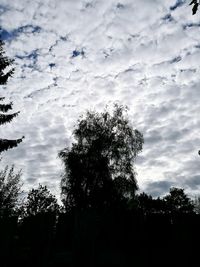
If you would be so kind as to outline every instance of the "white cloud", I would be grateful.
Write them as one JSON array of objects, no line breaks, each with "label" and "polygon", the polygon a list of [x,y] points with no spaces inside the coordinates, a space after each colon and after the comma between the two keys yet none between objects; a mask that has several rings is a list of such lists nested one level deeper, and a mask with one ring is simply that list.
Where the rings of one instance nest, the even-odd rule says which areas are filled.
[{"label": "white cloud", "polygon": [[[15,58],[16,70],[14,76],[9,82],[6,90],[1,93],[13,101],[15,109],[21,111],[20,115],[12,123],[1,128],[1,136],[13,138],[26,135],[25,141],[16,148],[3,154],[4,163],[16,163],[17,167],[23,169],[25,183],[28,189],[39,182],[48,184],[58,193],[61,168],[61,162],[57,157],[58,151],[71,143],[73,127],[79,115],[91,107],[101,111],[106,104],[118,100],[130,108],[130,119],[134,122],[134,126],[143,132],[145,140],[144,149],[137,162],[138,180],[140,187],[155,193],[162,193],[170,183],[186,187],[188,191],[197,193],[194,185],[197,180],[199,166],[197,153],[200,143],[198,136],[200,121],[199,116],[200,110],[198,100],[200,95],[199,90],[199,15],[193,16],[187,3],[179,0],[180,5],[174,0],[157,1],[141,0],[103,1],[93,0],[89,1],[39,0],[35,1],[23,0],[2,0],[1,5],[4,11],[1,17],[1,26],[8,37],[5,49],[10,57]],[[189,176],[194,178],[192,183],[188,183]],[[155,191],[149,184],[155,185]]]}]

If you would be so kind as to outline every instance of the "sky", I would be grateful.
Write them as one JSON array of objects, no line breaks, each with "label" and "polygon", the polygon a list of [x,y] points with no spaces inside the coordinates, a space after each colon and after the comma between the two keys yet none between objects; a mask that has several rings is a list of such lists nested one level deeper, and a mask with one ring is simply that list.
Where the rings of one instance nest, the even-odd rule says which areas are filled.
[{"label": "sky", "polygon": [[0,127],[0,138],[18,139],[25,134],[25,140],[18,147],[2,153],[2,165],[15,164],[17,170],[22,169],[23,173],[22,177],[25,190],[35,187],[40,183],[47,185],[53,193],[59,196],[60,192],[59,186],[63,168],[58,152],[72,143],[73,137],[72,133],[78,118],[88,110],[103,111],[106,105],[111,106],[116,101],[129,107],[128,114],[132,127],[144,134],[144,147],[136,161],[137,180],[140,190],[158,197],[166,194],[171,186],[183,187],[190,196],[200,195],[200,158],[198,154],[200,145],[200,12],[193,17],[189,1],[179,0],[123,0],[119,1],[109,0],[0,0],[0,23],[7,56],[15,60],[15,73],[6,86],[1,88],[1,96],[5,96],[7,101],[13,101],[13,111],[20,111],[20,115],[9,124]]}]

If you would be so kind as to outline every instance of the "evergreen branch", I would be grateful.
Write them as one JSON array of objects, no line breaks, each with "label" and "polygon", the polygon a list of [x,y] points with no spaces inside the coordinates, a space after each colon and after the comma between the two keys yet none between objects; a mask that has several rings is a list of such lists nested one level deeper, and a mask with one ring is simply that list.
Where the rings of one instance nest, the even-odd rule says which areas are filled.
[{"label": "evergreen branch", "polygon": [[0,104],[0,111],[4,112],[8,112],[7,111],[12,109],[12,102],[8,104]]},{"label": "evergreen branch", "polygon": [[11,120],[19,114],[19,112],[15,112],[17,113],[9,114],[4,115],[6,114],[0,114],[0,125],[4,124],[8,122],[13,121]]},{"label": "evergreen branch", "polygon": [[15,140],[0,139],[0,153],[2,153],[4,151],[12,148],[18,146],[18,144],[22,142],[22,141],[25,137],[23,136],[22,138]]},{"label": "evergreen branch", "polygon": [[14,68],[10,70],[10,71],[5,74],[0,73],[0,85],[5,85],[6,84],[9,77],[11,77],[14,72]]}]

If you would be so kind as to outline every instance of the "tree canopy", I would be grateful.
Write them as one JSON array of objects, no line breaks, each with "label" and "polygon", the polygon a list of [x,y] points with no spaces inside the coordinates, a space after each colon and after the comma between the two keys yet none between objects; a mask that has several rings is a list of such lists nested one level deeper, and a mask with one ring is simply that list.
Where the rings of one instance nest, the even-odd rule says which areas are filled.
[{"label": "tree canopy", "polygon": [[173,213],[181,212],[182,213],[189,213],[194,211],[194,206],[190,198],[185,194],[184,189],[180,188],[172,187],[170,189],[169,195],[168,193],[164,198],[165,203],[166,201],[166,211]]},{"label": "tree canopy", "polygon": [[22,217],[25,217],[34,216],[38,214],[51,213],[57,213],[59,210],[59,205],[58,205],[56,197],[49,191],[47,187],[40,184],[39,184],[38,188],[34,188],[30,190],[27,197],[27,201],[25,203],[22,208]]},{"label": "tree canopy", "polygon": [[100,113],[88,111],[85,117],[80,118],[74,131],[75,142],[73,143],[71,148],[66,148],[61,151],[59,155],[63,162],[65,167],[65,172],[61,182],[62,196],[63,202],[66,206],[82,208],[88,207],[97,207],[109,205],[113,202],[127,198],[134,195],[137,189],[137,185],[133,163],[138,153],[142,150],[143,140],[142,134],[137,130],[133,130],[126,115],[127,111],[126,107],[116,104],[112,114],[106,110]]}]

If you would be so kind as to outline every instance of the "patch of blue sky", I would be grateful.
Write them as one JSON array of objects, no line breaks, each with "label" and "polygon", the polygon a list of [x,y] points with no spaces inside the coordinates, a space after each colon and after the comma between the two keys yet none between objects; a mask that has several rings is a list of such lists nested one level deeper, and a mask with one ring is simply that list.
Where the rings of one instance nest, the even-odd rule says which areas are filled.
[{"label": "patch of blue sky", "polygon": [[37,33],[41,32],[41,27],[32,25],[25,25],[13,30],[14,31],[10,31],[10,32],[5,29],[1,29],[0,31],[0,35],[2,40],[7,41],[14,39],[14,38],[22,33]]},{"label": "patch of blue sky", "polygon": [[82,50],[80,51],[78,50],[74,50],[72,53],[72,58],[79,56],[79,55],[84,56],[85,54],[86,53]]}]

